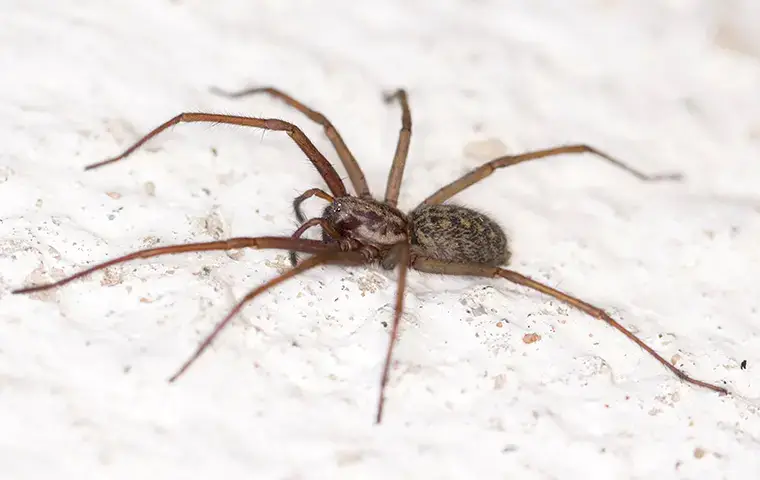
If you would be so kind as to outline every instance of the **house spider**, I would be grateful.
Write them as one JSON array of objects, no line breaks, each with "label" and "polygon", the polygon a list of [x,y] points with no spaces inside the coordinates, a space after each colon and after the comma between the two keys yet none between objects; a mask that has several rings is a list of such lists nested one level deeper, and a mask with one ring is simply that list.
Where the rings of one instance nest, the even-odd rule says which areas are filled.
[{"label": "house spider", "polygon": [[[176,381],[208,347],[220,332],[247,302],[273,287],[314,267],[331,264],[350,265],[378,264],[388,270],[398,267],[398,282],[393,320],[381,378],[376,415],[377,424],[382,419],[387,381],[402,312],[407,272],[409,268],[430,273],[494,278],[498,277],[550,296],[605,322],[625,335],[683,381],[724,394],[728,393],[726,388],[695,379],[669,362],[601,309],[504,267],[510,259],[508,240],[501,226],[485,215],[464,207],[443,203],[458,193],[492,174],[495,170],[533,160],[564,154],[590,153],[644,181],[679,180],[679,175],[646,175],[594,148],[582,144],[561,146],[515,155],[502,156],[486,163],[436,191],[407,215],[396,208],[410,142],[412,125],[406,90],[400,89],[385,95],[386,104],[397,100],[402,109],[401,127],[383,201],[373,199],[361,168],[338,132],[325,116],[276,88],[260,87],[232,93],[214,89],[216,93],[232,99],[262,93],[281,100],[322,126],[345,168],[356,195],[350,195],[336,170],[297,126],[284,120],[204,113],[182,113],[160,125],[117,156],[85,167],[89,170],[122,160],[167,128],[182,122],[206,122],[236,125],[286,132],[317,169],[331,193],[318,188],[308,190],[294,200],[293,207],[301,226],[289,237],[242,237],[219,241],[174,245],[145,249],[98,264],[55,282],[16,290],[12,293],[29,293],[55,288],[110,266],[136,259],[185,252],[238,249],[243,248],[289,250],[293,268],[259,286],[244,296],[204,339],[190,357],[168,381]],[[301,210],[302,201],[314,196],[329,202],[321,217],[306,220]],[[321,226],[322,241],[300,238],[306,229]],[[298,264],[295,252],[312,255]]]}]

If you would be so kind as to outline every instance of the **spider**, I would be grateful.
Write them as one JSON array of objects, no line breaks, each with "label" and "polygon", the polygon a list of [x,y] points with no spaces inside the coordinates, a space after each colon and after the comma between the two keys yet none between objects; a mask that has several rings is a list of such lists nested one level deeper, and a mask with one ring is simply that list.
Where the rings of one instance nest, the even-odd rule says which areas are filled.
[{"label": "spider", "polygon": [[[565,154],[591,154],[645,182],[681,179],[678,174],[646,175],[592,147],[582,144],[565,145],[514,155],[502,156],[486,163],[436,191],[408,214],[396,208],[411,138],[412,122],[407,92],[401,88],[384,96],[385,103],[398,102],[401,108],[401,127],[383,201],[372,196],[360,166],[336,129],[327,118],[279,89],[272,87],[257,87],[234,92],[212,89],[217,95],[233,98],[264,94],[284,102],[321,126],[337,153],[356,194],[351,196],[333,166],[296,125],[279,119],[203,113],[182,113],[158,126],[119,155],[88,166],[84,170],[95,169],[124,159],[167,128],[183,122],[205,122],[236,125],[286,132],[316,168],[331,193],[318,188],[309,189],[292,202],[300,227],[289,237],[241,237],[218,241],[173,245],[145,249],[106,261],[54,282],[15,290],[16,294],[31,293],[58,287],[107,267],[132,260],[186,252],[241,249],[241,248],[289,250],[292,268],[247,293],[211,331],[168,382],[174,382],[194,363],[235,315],[251,300],[273,287],[319,265],[377,265],[387,270],[398,269],[398,283],[392,324],[381,376],[375,420],[379,424],[383,417],[386,390],[394,347],[403,310],[404,295],[408,268],[433,274],[501,278],[552,297],[607,323],[643,349],[682,381],[726,395],[727,389],[692,377],[672,364],[600,308],[506,268],[511,256],[508,239],[502,228],[488,216],[473,210],[444,202],[500,169],[525,162]],[[306,219],[300,207],[304,200],[315,196],[328,202],[321,217]],[[322,240],[301,238],[305,231],[316,226],[321,227]],[[296,252],[311,255],[301,262],[297,261]]]}]

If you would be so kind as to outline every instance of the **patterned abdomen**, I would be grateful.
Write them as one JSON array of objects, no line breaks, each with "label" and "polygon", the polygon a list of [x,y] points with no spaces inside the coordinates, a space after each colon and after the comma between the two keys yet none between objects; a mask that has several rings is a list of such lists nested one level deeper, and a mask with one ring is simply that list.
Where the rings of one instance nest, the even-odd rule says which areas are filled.
[{"label": "patterned abdomen", "polygon": [[501,227],[485,215],[466,208],[454,205],[443,204],[441,205],[422,205],[409,215],[412,224],[411,231],[412,250],[414,254],[428,258],[455,263],[473,263],[494,266],[505,265],[509,260],[510,255],[506,236]]}]

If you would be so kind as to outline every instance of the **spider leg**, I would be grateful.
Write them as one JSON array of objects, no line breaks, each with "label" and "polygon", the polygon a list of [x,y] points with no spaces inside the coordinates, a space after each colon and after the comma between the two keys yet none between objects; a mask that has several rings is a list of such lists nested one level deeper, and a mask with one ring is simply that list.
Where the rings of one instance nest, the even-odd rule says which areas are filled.
[{"label": "spider leg", "polygon": [[423,201],[422,204],[440,204],[472,185],[489,176],[497,169],[503,168],[529,161],[564,154],[573,154],[590,153],[627,172],[640,180],[649,182],[660,181],[675,181],[683,179],[681,174],[671,174],[647,175],[604,153],[590,146],[580,144],[561,146],[514,155],[503,156],[490,161],[475,169],[440,189]]},{"label": "spider leg", "polygon": [[91,165],[87,166],[86,170],[97,168],[124,159],[148,141],[171,126],[181,123],[204,122],[244,126],[276,131],[285,131],[309,159],[327,184],[334,196],[346,196],[345,186],[334,168],[300,129],[291,123],[280,120],[206,113],[196,113],[186,112],[178,115],[160,125],[141,138],[119,155]]},{"label": "spider leg", "polygon": [[163,255],[199,251],[230,250],[243,248],[264,249],[285,249],[307,253],[317,254],[335,251],[338,247],[321,241],[305,239],[296,239],[288,237],[241,237],[226,240],[165,246],[141,250],[122,256],[107,261],[93,266],[55,282],[14,290],[12,294],[24,294],[47,290],[62,286],[99,270],[135,259],[143,259]]},{"label": "spider leg", "polygon": [[355,189],[357,196],[366,198],[371,196],[365,177],[357,161],[333,124],[321,113],[314,110],[280,90],[272,87],[256,87],[234,92],[225,91],[216,87],[212,87],[210,92],[228,98],[239,98],[251,95],[263,93],[280,100],[302,113],[314,122],[322,126],[325,134],[335,149]]},{"label": "spider leg", "polygon": [[411,267],[422,272],[450,275],[462,275],[494,278],[498,277],[503,278],[513,283],[529,288],[554,298],[586,313],[591,316],[603,321],[620,332],[648,353],[680,379],[685,382],[723,394],[729,393],[726,388],[693,378],[683,371],[673,365],[613,318],[603,310],[579,299],[533,280],[517,272],[508,269],[472,264],[454,264],[428,259],[416,258]]},{"label": "spider leg", "polygon": [[327,201],[331,203],[334,201],[334,198],[322,190],[318,188],[313,188],[306,191],[302,194],[295,198],[293,202],[293,206],[296,217],[299,223],[303,223],[305,221],[305,217],[301,210],[301,204],[307,199],[313,196],[316,196]]},{"label": "spider leg", "polygon": [[406,279],[409,266],[410,250],[409,243],[403,242],[395,246],[398,250],[398,282],[395,303],[394,314],[390,337],[387,349],[381,378],[379,395],[376,418],[376,424],[381,423],[385,401],[385,390],[389,379],[390,369],[392,361],[392,355],[398,336],[398,329],[403,311],[403,307],[406,285]]},{"label": "spider leg", "polygon": [[184,363],[169,379],[170,383],[176,381],[200,356],[206,350],[221,331],[243,307],[257,296],[282,282],[317,266],[329,263],[352,264],[352,265],[364,263],[364,257],[355,252],[337,252],[333,251],[316,255],[305,260],[293,268],[274,278],[254,289],[244,296],[202,341],[191,356]]},{"label": "spider leg", "polygon": [[[291,238],[300,238],[306,230],[315,226],[321,226],[323,232],[332,238],[333,240],[340,241],[341,237],[339,233],[324,219],[320,217],[310,219],[302,224],[291,236]],[[289,255],[290,261],[292,266],[296,266],[297,262],[297,252],[290,250]],[[341,246],[341,250],[346,251],[348,246],[346,243],[340,244]]]},{"label": "spider leg", "polygon": [[[293,204],[294,211],[298,222],[302,224],[306,220],[301,209],[301,204],[307,199],[313,196],[316,196],[331,203],[334,202],[334,198],[319,188],[313,188],[308,190],[294,199]],[[289,255],[291,265],[295,266],[297,262],[297,257],[296,252],[290,250]],[[294,238],[300,237],[303,232],[300,234],[296,235],[300,229],[300,228],[291,236]],[[339,237],[331,235],[334,239]]]},{"label": "spider leg", "polygon": [[399,196],[401,184],[409,149],[412,131],[412,123],[407,92],[403,89],[399,89],[391,93],[386,94],[384,97],[386,104],[398,99],[402,109],[402,124],[399,134],[397,145],[388,179],[385,196],[385,203],[395,207]]}]

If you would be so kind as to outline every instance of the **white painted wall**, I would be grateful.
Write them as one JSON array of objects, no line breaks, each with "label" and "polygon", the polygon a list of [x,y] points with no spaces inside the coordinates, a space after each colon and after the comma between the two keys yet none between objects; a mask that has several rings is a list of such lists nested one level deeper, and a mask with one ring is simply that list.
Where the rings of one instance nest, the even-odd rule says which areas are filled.
[{"label": "white painted wall", "polygon": [[[516,1],[256,2],[152,1],[110,2],[3,0],[0,29],[0,478],[139,478],[523,478],[755,478],[760,472],[759,370],[760,366],[760,94],[760,9],[755,1]],[[289,203],[296,194],[322,181],[286,135],[219,126],[180,125],[120,165],[85,173],[81,167],[115,154],[153,127],[181,111],[211,111],[286,118],[298,122],[330,159],[337,160],[319,129],[285,106],[264,98],[230,102],[207,92],[212,85],[233,89],[256,84],[278,85],[331,117],[361,162],[376,193],[382,192],[399,124],[399,109],[382,104],[381,91],[403,85],[410,91],[415,132],[400,202],[409,209],[437,188],[495,155],[584,141],[649,172],[679,171],[688,177],[682,184],[644,184],[589,156],[568,156],[504,170],[458,197],[458,201],[490,213],[511,233],[515,269],[604,307],[664,355],[700,379],[725,383],[737,395],[725,398],[683,384],[619,333],[592,318],[505,282],[411,274],[407,306],[389,391],[385,425],[372,425],[396,277],[386,272],[339,268],[317,269],[269,293],[247,308],[178,384],[165,381],[237,299],[287,264],[284,252],[186,254],[125,265],[52,292],[30,297],[12,296],[12,288],[62,277],[98,261],[150,245],[244,236],[289,234],[295,227]],[[535,344],[522,341],[531,332],[542,336]],[[316,215],[322,205],[316,200],[306,208]]]}]

